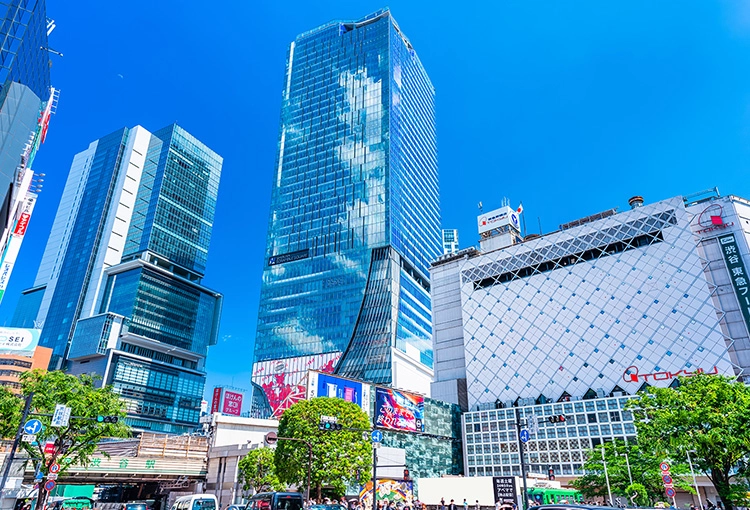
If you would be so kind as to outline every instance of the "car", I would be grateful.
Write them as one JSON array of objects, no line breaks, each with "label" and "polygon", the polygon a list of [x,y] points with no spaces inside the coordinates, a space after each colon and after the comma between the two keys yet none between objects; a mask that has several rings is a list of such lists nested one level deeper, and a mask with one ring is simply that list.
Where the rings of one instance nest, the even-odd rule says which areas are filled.
[{"label": "car", "polygon": [[234,505],[230,505],[226,510],[246,510],[247,506],[248,505],[242,504],[232,504]]},{"label": "car", "polygon": [[129,502],[124,504],[123,505],[122,510],[152,510],[150,506],[147,503],[143,502]]},{"label": "car", "polygon": [[345,506],[337,504],[317,504],[310,507],[309,510],[347,510]]}]

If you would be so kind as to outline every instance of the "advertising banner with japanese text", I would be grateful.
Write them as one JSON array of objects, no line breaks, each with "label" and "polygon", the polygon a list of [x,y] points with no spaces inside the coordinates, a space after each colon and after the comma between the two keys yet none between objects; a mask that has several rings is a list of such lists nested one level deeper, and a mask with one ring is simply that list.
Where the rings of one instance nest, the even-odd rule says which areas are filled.
[{"label": "advertising banner with japanese text", "polygon": [[422,396],[411,394],[401,391],[378,387],[376,390],[376,426],[378,427],[416,432],[424,432],[424,399]]}]

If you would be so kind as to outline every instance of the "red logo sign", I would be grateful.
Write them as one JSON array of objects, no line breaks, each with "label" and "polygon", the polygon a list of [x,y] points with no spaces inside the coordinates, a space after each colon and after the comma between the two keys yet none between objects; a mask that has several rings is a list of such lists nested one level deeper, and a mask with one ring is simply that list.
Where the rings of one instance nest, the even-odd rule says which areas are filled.
[{"label": "red logo sign", "polygon": [[719,204],[711,204],[698,216],[697,225],[699,228],[695,233],[702,234],[717,230],[725,229],[735,224],[732,222],[728,223],[724,223],[723,216],[723,207]]},{"label": "red logo sign", "polygon": [[45,444],[44,453],[47,454],[55,454],[56,449],[55,446],[54,442],[48,442]]},{"label": "red logo sign", "polygon": [[243,396],[242,394],[228,391],[224,391],[224,402],[222,412],[224,414],[236,416],[240,416],[242,404]]},{"label": "red logo sign", "polygon": [[639,369],[635,366],[630,366],[623,372],[623,380],[626,382],[635,382],[662,381],[671,380],[679,376],[683,376],[688,377],[699,374],[718,374],[718,369],[715,365],[712,371],[706,371],[701,368],[699,368],[692,372],[686,369],[683,369],[676,372],[665,371],[661,372],[642,374],[639,373]]},{"label": "red logo sign", "polygon": [[213,391],[213,395],[211,407],[211,412],[212,414],[219,411],[222,389],[221,387],[216,387]]},{"label": "red logo sign", "polygon": [[24,235],[27,228],[30,216],[30,213],[22,213],[18,221],[15,229],[13,234],[17,235],[22,236]]}]

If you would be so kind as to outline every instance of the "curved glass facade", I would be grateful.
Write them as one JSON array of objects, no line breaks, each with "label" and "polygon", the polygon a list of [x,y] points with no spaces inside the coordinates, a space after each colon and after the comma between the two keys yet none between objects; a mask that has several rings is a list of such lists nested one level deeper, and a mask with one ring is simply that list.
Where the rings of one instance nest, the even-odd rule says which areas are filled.
[{"label": "curved glass facade", "polygon": [[[434,114],[434,89],[415,52],[386,9],[356,21],[330,23],[298,36],[289,49],[283,95],[277,164],[274,180],[255,349],[255,362],[346,351],[339,366],[358,371],[356,366],[378,357],[378,369],[357,376],[382,383],[390,383],[390,348],[396,346],[396,333],[412,326],[408,319],[401,320],[403,327],[397,327],[400,266],[411,268],[406,278],[421,286],[428,304],[425,317],[429,320],[428,265],[441,254],[438,174]],[[431,360],[431,346],[428,340],[425,355],[416,359]],[[417,336],[404,334],[399,336],[407,343]],[[429,338],[429,325],[417,329]],[[365,296],[369,291],[377,289],[378,296]]]}]

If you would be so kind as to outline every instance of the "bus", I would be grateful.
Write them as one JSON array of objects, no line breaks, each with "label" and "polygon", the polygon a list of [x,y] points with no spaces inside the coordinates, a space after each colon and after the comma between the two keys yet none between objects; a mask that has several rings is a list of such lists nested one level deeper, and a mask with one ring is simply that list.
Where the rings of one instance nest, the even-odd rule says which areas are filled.
[{"label": "bus", "polygon": [[529,499],[540,505],[545,504],[570,503],[570,504],[581,503],[583,502],[583,496],[579,491],[572,489],[535,488],[530,488],[528,492]]}]

